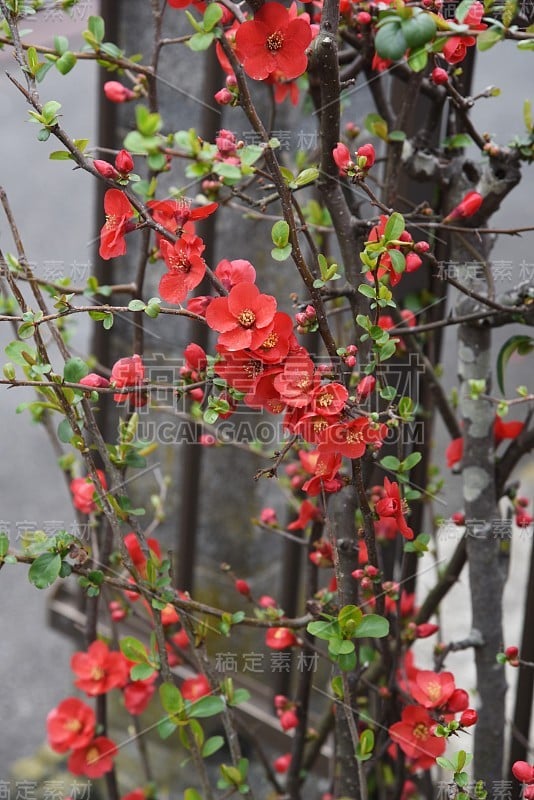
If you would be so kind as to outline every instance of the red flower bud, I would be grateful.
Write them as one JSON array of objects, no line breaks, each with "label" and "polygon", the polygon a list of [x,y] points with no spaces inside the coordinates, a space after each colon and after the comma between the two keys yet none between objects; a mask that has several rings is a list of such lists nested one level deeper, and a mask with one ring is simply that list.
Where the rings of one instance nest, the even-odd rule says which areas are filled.
[{"label": "red flower bud", "polygon": [[292,754],[288,753],[281,756],[274,761],[273,765],[274,769],[277,773],[281,774],[286,773],[289,768],[291,760],[291,755]]},{"label": "red flower bud", "polygon": [[284,695],[279,694],[281,695],[275,695],[274,700],[274,705],[276,709],[280,710],[284,708],[285,708],[288,703],[288,698]]},{"label": "red flower bud", "polygon": [[455,689],[449,698],[446,705],[446,713],[456,713],[464,711],[469,707],[469,695],[464,689]]},{"label": "red flower bud", "polygon": [[433,83],[437,85],[442,85],[447,83],[449,79],[448,73],[444,68],[436,67],[432,72],[430,77]]},{"label": "red flower bud", "polygon": [[277,603],[273,597],[266,595],[262,595],[258,601],[258,605],[262,608],[277,608]]},{"label": "red flower bud", "polygon": [[80,379],[79,383],[85,386],[93,388],[106,388],[110,385],[108,380],[104,377],[98,375],[94,373],[90,373],[84,377]]},{"label": "red flower bud", "polygon": [[226,88],[223,88],[217,92],[214,96],[216,102],[221,105],[226,105],[230,104],[233,100],[234,96],[230,90]]},{"label": "red flower bud", "polygon": [[525,528],[530,526],[534,520],[533,516],[524,512],[516,513],[515,519],[516,525],[519,527]]},{"label": "red flower bud", "polygon": [[512,771],[517,780],[523,783],[530,784],[534,783],[534,766],[529,764],[524,761],[516,761],[512,766]]},{"label": "red flower bud", "polygon": [[234,585],[236,590],[245,597],[249,597],[251,592],[248,582],[242,579],[237,579]]},{"label": "red flower bud", "polygon": [[515,659],[517,658],[519,654],[519,650],[517,646],[510,646],[505,649],[505,654],[508,659]]},{"label": "red flower bud", "polygon": [[421,240],[423,241],[416,242],[414,245],[414,252],[421,254],[427,253],[430,249],[430,245],[427,241]]},{"label": "red flower bud", "polygon": [[281,726],[284,731],[288,731],[293,729],[297,727],[299,721],[295,711],[291,710],[287,710],[281,714],[280,718],[280,722]]},{"label": "red flower bud", "polygon": [[376,384],[376,379],[373,375],[368,375],[361,379],[357,386],[357,393],[360,399],[367,397],[374,389]]},{"label": "red flower bud", "polygon": [[357,157],[360,158],[365,157],[366,161],[363,169],[369,170],[374,164],[376,159],[376,154],[374,146],[371,144],[365,144],[360,147],[356,152]]},{"label": "red flower bud", "polygon": [[455,512],[455,513],[451,515],[451,520],[458,526],[464,526],[465,524],[465,513],[463,512]]},{"label": "red flower bud", "polygon": [[357,22],[361,25],[367,25],[371,22],[372,18],[369,12],[363,11],[359,11],[356,16]]},{"label": "red flower bud", "polygon": [[345,172],[353,165],[350,152],[347,146],[342,143],[338,143],[332,153],[334,161],[338,167],[341,174]]},{"label": "red flower bud", "polygon": [[98,172],[105,178],[114,180],[119,177],[119,174],[115,168],[108,162],[98,159],[93,160],[93,165]]},{"label": "red flower bud", "polygon": [[478,192],[470,191],[464,197],[460,203],[444,218],[443,223],[447,223],[456,219],[463,219],[474,215],[480,208],[484,199]]},{"label": "red flower bud", "polygon": [[119,103],[123,103],[136,97],[134,92],[117,81],[109,81],[104,84],[103,88],[106,98],[112,102]]},{"label": "red flower bud", "polygon": [[129,173],[133,170],[134,166],[134,162],[132,157],[130,153],[126,150],[122,149],[117,155],[115,159],[115,165],[117,169],[121,174],[125,175]]},{"label": "red flower bud", "polygon": [[427,638],[431,636],[439,630],[439,626],[435,624],[431,623],[423,623],[416,626],[416,637],[420,639]]},{"label": "red flower bud", "polygon": [[462,727],[468,727],[473,725],[477,723],[478,719],[478,714],[476,710],[472,709],[466,709],[462,714],[459,721]]}]

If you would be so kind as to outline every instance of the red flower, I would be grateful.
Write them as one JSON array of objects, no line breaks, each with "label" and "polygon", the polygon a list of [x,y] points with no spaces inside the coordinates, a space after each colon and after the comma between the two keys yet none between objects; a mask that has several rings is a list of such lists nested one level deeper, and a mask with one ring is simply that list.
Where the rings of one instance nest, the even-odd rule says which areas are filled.
[{"label": "red flower", "polygon": [[48,740],[51,748],[58,753],[63,753],[70,749],[85,747],[93,738],[95,730],[96,720],[94,710],[77,698],[69,697],[64,700],[55,708],[49,712],[46,723]]},{"label": "red flower", "polygon": [[287,527],[288,530],[294,530],[305,529],[309,523],[321,517],[321,513],[317,507],[308,500],[304,500],[301,504],[298,517],[291,523]]},{"label": "red flower", "polygon": [[181,687],[181,692],[184,699],[194,702],[202,697],[210,694],[211,690],[208,679],[203,675],[199,675],[194,677],[185,679]]},{"label": "red flower", "polygon": [[295,339],[293,332],[293,322],[290,316],[283,312],[276,312],[270,330],[266,333],[266,337],[259,347],[252,349],[253,354],[258,357],[261,361],[272,364],[282,362],[286,358]]},{"label": "red flower", "polygon": [[340,422],[330,426],[320,436],[319,451],[327,453],[338,453],[352,459],[360,458],[364,455],[367,445],[373,442],[381,442],[387,433],[386,425],[381,425],[375,430],[374,426],[364,416],[345,422]]},{"label": "red flower", "polygon": [[[147,559],[141,548],[140,542],[134,532],[129,532],[124,538],[124,544],[136,569],[142,577],[146,577],[146,569]],[[159,543],[155,538],[147,538],[147,544],[149,549],[157,560],[161,561],[161,551]]]},{"label": "red flower", "polygon": [[[137,353],[130,357],[125,357],[117,361],[112,368],[111,377],[111,384],[117,388],[123,388],[137,386],[141,386],[144,381],[145,375],[143,363],[141,358]],[[124,403],[131,399],[134,406],[141,406],[146,404],[146,395],[141,392],[133,393],[117,393],[112,396],[117,403]]]},{"label": "red flower", "polygon": [[146,709],[155,691],[155,687],[154,683],[158,674],[154,672],[154,675],[144,680],[134,681],[126,685],[123,691],[124,703],[128,712],[133,715],[139,715]]},{"label": "red flower", "polygon": [[311,401],[313,392],[320,382],[313,362],[305,350],[302,354],[298,354],[286,360],[283,371],[275,378],[274,385],[280,394],[281,400],[288,405],[295,408],[305,408]]},{"label": "red flower", "polygon": [[128,229],[128,223],[133,213],[130,203],[122,191],[118,189],[108,189],[104,198],[104,208],[107,220],[101,230],[99,254],[102,259],[107,260],[126,254],[126,244],[124,236]]},{"label": "red flower", "polygon": [[[189,222],[206,218],[212,214],[218,207],[218,203],[214,202],[192,209],[190,204],[187,200],[183,198],[179,200],[148,201],[147,205],[151,210],[154,220],[171,232],[175,233]],[[193,232],[191,225],[189,232]]]},{"label": "red flower", "polygon": [[[74,507],[83,513],[88,514],[97,510],[97,506],[94,500],[95,493],[97,493],[97,489],[90,477],[84,478],[75,478],[70,483],[70,489],[72,493]],[[96,470],[98,476],[103,489],[107,491],[107,484],[104,472],[101,470]]]},{"label": "red flower", "polygon": [[223,259],[217,266],[214,272],[225,288],[229,291],[238,283],[254,283],[256,279],[256,271],[253,265],[249,261],[242,259],[233,260]]},{"label": "red flower", "polygon": [[184,300],[189,292],[201,283],[206,270],[206,262],[199,256],[206,246],[199,237],[186,234],[178,239],[174,245],[162,239],[160,243],[160,249],[169,271],[161,279],[159,285],[159,294],[167,302],[178,305]]},{"label": "red flower", "polygon": [[317,450],[312,454],[307,454],[307,456],[312,457],[314,462],[314,471],[313,476],[303,484],[302,490],[310,496],[317,496],[323,492],[330,493],[339,491],[343,487],[343,482],[339,477],[338,473],[342,461],[342,457],[340,453],[322,453]]},{"label": "red flower", "polygon": [[448,63],[453,65],[463,61],[467,54],[467,48],[474,45],[476,43],[476,39],[471,36],[463,36],[455,35],[447,39],[441,53],[442,55]]},{"label": "red flower", "polygon": [[296,642],[296,638],[294,634],[290,629],[283,627],[276,627],[267,629],[265,640],[265,644],[270,648],[276,650],[282,650],[293,646]]},{"label": "red flower", "polygon": [[503,422],[500,416],[496,416],[494,423],[494,428],[493,430],[494,434],[495,446],[497,446],[505,439],[515,439],[522,431],[524,427],[524,422],[516,421]]},{"label": "red flower", "polygon": [[407,509],[405,501],[401,499],[399,486],[397,482],[390,482],[388,478],[384,478],[384,487],[386,496],[375,503],[375,512],[381,517],[393,517],[396,521],[400,532],[406,539],[414,539],[414,531],[407,525],[404,514]]},{"label": "red flower", "polygon": [[455,685],[454,676],[449,672],[438,673],[428,670],[418,670],[413,680],[410,681],[409,686],[411,696],[421,705],[425,708],[439,708],[445,705],[455,691]]},{"label": "red flower", "polygon": [[75,652],[71,659],[71,668],[78,678],[75,682],[76,686],[90,696],[94,696],[104,694],[114,688],[121,688],[128,682],[129,676],[128,664],[120,652],[112,652],[104,642],[97,640],[89,646],[87,652]]},{"label": "red flower", "polygon": [[90,744],[85,747],[74,750],[67,762],[67,769],[76,776],[83,775],[89,778],[98,778],[113,769],[113,758],[118,752],[115,743],[106,737],[101,736],[94,739]]},{"label": "red flower", "polygon": [[408,758],[418,760],[418,766],[424,769],[431,767],[438,756],[442,755],[446,747],[446,742],[444,738],[434,736],[431,732],[434,722],[425,709],[415,705],[410,705],[403,710],[400,722],[393,724],[389,729],[390,738],[398,745]]},{"label": "red flower", "polygon": [[266,2],[257,13],[253,20],[245,22],[238,28],[236,36],[236,54],[247,74],[254,79],[263,80],[276,71],[282,73],[287,80],[298,78],[307,68],[306,50],[312,39],[312,30],[308,21],[301,18],[291,18],[290,12],[278,2]]},{"label": "red flower", "polygon": [[311,406],[313,411],[324,416],[339,414],[343,409],[348,396],[348,391],[343,385],[336,382],[332,382],[321,386],[314,390],[312,397]]},{"label": "red flower", "polygon": [[236,351],[248,348],[258,348],[263,342],[267,336],[276,311],[276,299],[269,295],[261,294],[256,286],[250,283],[240,283],[233,287],[228,296],[216,298],[211,302],[206,311],[206,320],[209,327],[220,332],[218,343],[231,351]]},{"label": "red flower", "polygon": [[137,789],[120,798],[123,800],[146,800],[146,795],[143,789]]}]

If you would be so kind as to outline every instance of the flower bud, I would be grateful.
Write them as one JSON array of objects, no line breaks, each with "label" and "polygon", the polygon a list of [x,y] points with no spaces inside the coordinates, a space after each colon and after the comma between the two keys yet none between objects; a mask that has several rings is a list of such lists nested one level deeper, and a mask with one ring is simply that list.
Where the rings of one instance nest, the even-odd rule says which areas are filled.
[{"label": "flower bud", "polygon": [[456,713],[464,711],[469,707],[469,695],[464,689],[455,689],[446,704],[446,713]]},{"label": "flower bud", "polygon": [[227,88],[223,88],[217,92],[214,96],[216,102],[221,105],[227,105],[232,103],[234,96],[231,91],[230,92]]},{"label": "flower bud", "polygon": [[249,598],[251,591],[248,582],[242,579],[236,579],[234,585],[236,590],[242,595]]},{"label": "flower bud", "polygon": [[447,72],[444,68],[436,67],[432,72],[430,77],[433,83],[437,85],[443,85],[448,83],[449,77]]},{"label": "flower bud", "polygon": [[130,153],[126,150],[122,149],[117,155],[115,159],[115,164],[116,168],[122,175],[126,175],[132,171],[134,167],[134,162],[132,157]]},{"label": "flower bud", "polygon": [[98,375],[94,373],[89,373],[89,374],[80,379],[79,383],[85,386],[92,388],[106,388],[110,385],[108,380],[104,377]]},{"label": "flower bud", "polygon": [[282,713],[280,717],[280,722],[282,729],[286,732],[293,729],[297,727],[299,721],[295,711],[291,710],[287,710]]},{"label": "flower bud", "polygon": [[478,719],[478,714],[476,710],[472,709],[466,709],[462,714],[459,721],[462,727],[469,727],[477,723]]},{"label": "flower bud", "polygon": [[126,87],[118,81],[107,81],[103,87],[104,93],[107,99],[115,103],[122,103],[134,99],[136,95],[133,91]]},{"label": "flower bud", "polygon": [[357,13],[356,18],[357,22],[361,25],[367,25],[371,22],[372,18],[369,12],[363,11],[361,11]]},{"label": "flower bud", "polygon": [[505,654],[508,659],[515,659],[519,656],[519,651],[518,647],[514,646],[510,646],[505,649]]},{"label": "flower bud", "polygon": [[[367,170],[371,168],[374,164],[376,159],[376,154],[374,146],[369,143],[361,146],[356,152],[358,160],[358,165],[362,168]],[[362,158],[366,159],[364,163],[359,163]]]},{"label": "flower bud", "polygon": [[530,784],[534,783],[534,766],[529,764],[524,761],[516,761],[512,766],[512,771],[517,780],[523,783]]},{"label": "flower bud", "polygon": [[422,623],[416,626],[416,637],[419,639],[427,638],[431,636],[439,630],[439,626],[437,624],[429,623]]}]

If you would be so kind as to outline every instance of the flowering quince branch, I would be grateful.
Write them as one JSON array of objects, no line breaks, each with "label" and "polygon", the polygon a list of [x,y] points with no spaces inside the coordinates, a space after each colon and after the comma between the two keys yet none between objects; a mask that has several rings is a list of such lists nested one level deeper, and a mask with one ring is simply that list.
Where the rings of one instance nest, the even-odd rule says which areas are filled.
[{"label": "flowering quince branch", "polygon": [[[487,634],[436,647],[434,671],[415,667],[416,642],[440,631],[429,619],[460,574],[469,551],[471,562],[482,563],[469,537],[474,522],[458,511],[455,524],[468,527],[442,577],[417,609],[410,566],[427,552],[430,539],[412,502],[437,491],[409,432],[419,413],[416,400],[389,384],[388,362],[415,353],[453,440],[446,454],[449,467],[464,461],[465,504],[475,519],[471,447],[478,447],[468,403],[494,404],[486,382],[476,375],[462,386],[463,429],[433,367],[433,333],[448,324],[458,324],[467,345],[492,326],[514,319],[530,324],[532,302],[529,292],[495,300],[486,254],[471,235],[499,202],[471,187],[456,187],[435,212],[424,202],[404,216],[393,207],[404,165],[400,155],[404,121],[421,92],[437,109],[433,123],[441,127],[444,95],[451,97],[460,121],[488,159],[532,160],[532,122],[525,108],[527,136],[505,151],[478,134],[468,114],[476,98],[463,97],[454,70],[486,30],[481,3],[457,9],[459,28],[442,17],[440,1],[365,10],[344,0],[305,10],[271,1],[252,3],[253,16],[228,0],[187,11],[194,34],[164,38],[163,19],[189,6],[188,0],[151,1],[154,36],[150,66],[130,62],[116,45],[104,42],[104,20],[91,16],[84,37],[92,52],[69,54],[20,42],[18,4],[0,0],[0,7],[28,87],[9,77],[30,104],[42,140],[53,134],[65,147],[64,156],[106,185],[99,255],[106,261],[128,255],[131,230],[143,231],[133,283],[120,285],[133,296],[129,305],[71,305],[71,289],[33,276],[5,192],[1,199],[16,245],[17,257],[0,255],[5,280],[20,312],[0,315],[18,330],[0,383],[37,389],[31,410],[36,419],[61,417],[58,438],[82,458],[87,476],[65,459],[74,508],[93,530],[104,521],[91,547],[64,531],[50,537],[35,535],[16,553],[0,531],[0,563],[28,563],[30,582],[43,589],[73,572],[88,596],[87,648],[72,658],[76,689],[96,700],[96,709],[70,695],[51,711],[47,723],[50,746],[65,757],[71,774],[106,778],[109,800],[118,800],[123,779],[117,745],[106,735],[107,697],[118,691],[141,736],[139,718],[157,693],[166,716],[157,725],[161,739],[176,735],[191,758],[204,799],[253,794],[233,712],[249,695],[210,659],[211,644],[236,628],[265,629],[265,645],[273,655],[315,656],[335,667],[328,693],[303,669],[293,696],[275,695],[273,720],[288,737],[286,750],[266,772],[277,794],[296,800],[311,791],[305,781],[330,727],[334,702],[334,779],[324,796],[366,800],[376,784],[378,800],[419,794],[422,774],[437,764],[452,772],[459,800],[465,800],[467,752],[444,758],[447,741],[478,722],[467,693],[445,667],[445,658],[461,647],[475,646],[483,698],[488,696],[486,663],[496,664]],[[230,419],[239,406],[279,416],[286,438],[260,476],[276,477],[296,513],[294,520],[280,526],[275,509],[263,509],[258,527],[297,538],[307,557],[306,613],[285,615],[286,602],[256,591],[255,580],[227,566],[236,596],[255,614],[210,605],[174,588],[171,564],[155,537],[168,493],[160,492],[152,522],[142,526],[126,485],[143,471],[155,442],[139,441],[143,411],[158,408],[154,395],[162,389],[189,398],[189,415],[207,455],[217,443],[217,422]],[[133,90],[113,79],[103,86],[107,99],[120,103],[147,98],[136,110],[136,126],[112,161],[88,158],[83,140],[73,140],[59,123],[57,102],[41,103],[37,89],[40,54],[60,71],[79,60],[97,59],[116,75],[132,72]],[[137,325],[132,355],[120,357],[101,376],[72,354],[62,334],[65,319],[87,313],[110,329],[114,315],[189,317],[214,333],[215,356],[194,342],[185,347],[179,380],[165,387],[152,380],[143,350],[142,325]],[[262,145],[250,148],[228,129],[202,139],[193,131],[162,135],[157,92],[162,47],[185,45],[194,50],[214,46],[227,79],[215,102],[242,109]],[[282,208],[271,231],[273,260],[293,260],[306,297],[293,296],[297,312],[287,313],[248,259],[223,260],[213,269],[210,236],[194,227],[237,196],[263,212],[274,201]],[[445,276],[468,299],[450,321],[429,314],[419,326],[411,309],[399,310],[397,285],[410,273],[438,265],[431,243],[416,240],[419,225],[444,229],[466,253],[484,253],[486,289]],[[272,86],[274,102],[296,101],[306,71],[318,121],[320,165],[290,173],[257,109],[252,80]],[[532,445],[531,420],[504,422],[481,408],[489,429],[480,463],[490,471],[495,450],[504,439],[512,439],[493,474],[496,500],[517,459]],[[364,126],[388,146],[385,161],[369,141],[353,146],[356,125],[341,132],[340,88],[361,73],[371,79],[378,114],[370,114]],[[201,205],[158,197],[160,177],[178,163],[201,187]],[[396,121],[382,90],[381,69],[402,59],[392,72],[409,80],[411,95],[402,97]],[[94,402],[110,394],[121,412],[116,443],[104,441]],[[489,749],[486,758],[475,755],[475,772],[488,781],[500,773],[499,752]],[[227,742],[232,764],[221,763],[216,792],[205,763]],[[144,302],[149,262],[164,262],[157,297]],[[329,700],[318,735],[314,733],[310,699],[315,688]],[[526,500],[506,489],[518,526],[532,524]],[[360,189],[382,213],[362,221],[351,194]],[[221,717],[225,737],[205,737],[201,717]],[[505,22],[490,34],[529,42],[532,37]],[[329,363],[295,336],[318,333]],[[534,781],[529,763],[516,760],[512,773],[529,787]],[[98,638],[98,622],[109,613],[113,646]],[[144,189],[133,169],[139,158],[147,162],[150,190]],[[147,786],[122,800],[155,800],[158,788]],[[59,368],[42,334],[50,329],[62,361]],[[197,673],[184,680],[174,669],[182,657]],[[217,296],[193,296],[206,275]],[[129,619],[143,619],[142,639],[130,635]],[[307,188],[317,185],[320,199],[304,205]],[[18,281],[29,284],[38,312],[27,301]],[[334,306],[342,296],[350,303],[350,316]],[[484,534],[497,524],[484,510]],[[197,789],[186,788],[183,800],[199,800]],[[43,292],[51,293],[57,313],[50,313]],[[385,441],[391,432],[400,435],[394,448]],[[397,764],[396,788],[386,772]],[[509,355],[499,356],[500,381]],[[346,286],[331,289],[343,272]],[[152,775],[144,748],[145,778]]]}]

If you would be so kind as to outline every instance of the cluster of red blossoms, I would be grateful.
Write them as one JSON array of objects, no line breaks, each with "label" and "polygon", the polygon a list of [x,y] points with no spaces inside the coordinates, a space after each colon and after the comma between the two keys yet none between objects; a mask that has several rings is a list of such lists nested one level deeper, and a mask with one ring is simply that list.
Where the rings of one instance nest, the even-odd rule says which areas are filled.
[{"label": "cluster of red blossoms", "polygon": [[[403,709],[400,721],[390,726],[389,733],[393,743],[401,749],[409,761],[411,770],[427,769],[434,765],[436,757],[442,755],[446,747],[446,738],[436,735],[436,726],[453,720],[456,714],[460,713],[459,726],[464,728],[476,724],[478,717],[477,712],[469,707],[469,696],[465,690],[456,688],[453,674],[449,672],[435,672],[428,670],[420,670],[414,666],[412,653],[408,652],[404,661],[404,667],[398,677],[400,688],[411,702]],[[396,754],[394,746],[390,748],[392,757]]]}]

